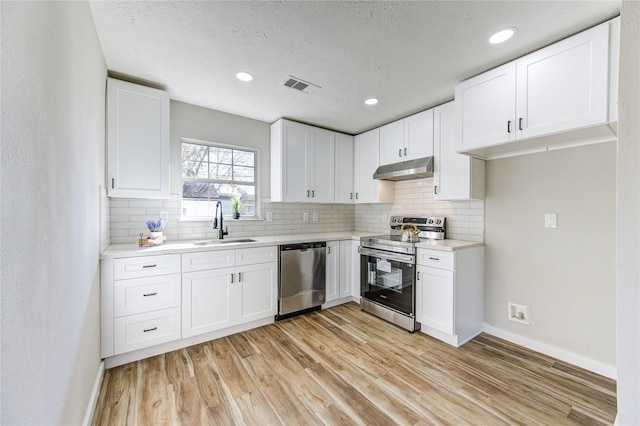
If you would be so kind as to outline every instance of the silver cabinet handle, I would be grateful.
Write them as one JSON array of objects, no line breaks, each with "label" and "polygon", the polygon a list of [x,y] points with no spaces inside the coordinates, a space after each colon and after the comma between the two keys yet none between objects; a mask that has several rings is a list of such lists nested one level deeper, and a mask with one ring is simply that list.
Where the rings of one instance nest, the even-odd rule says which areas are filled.
[{"label": "silver cabinet handle", "polygon": [[438,186],[436,186],[438,185],[434,186],[434,194],[436,194],[437,196],[438,192]]},{"label": "silver cabinet handle", "polygon": [[306,197],[307,195],[307,199],[310,195],[310,191],[309,190],[306,191],[307,193]]},{"label": "silver cabinet handle", "polygon": [[331,254],[331,247],[329,246],[327,246],[327,254]]},{"label": "silver cabinet handle", "polygon": [[312,195],[311,196],[313,199],[315,196],[315,192],[313,189],[311,192]]},{"label": "silver cabinet handle", "polygon": [[511,120],[509,120],[507,124],[507,132],[510,133],[511,133]]},{"label": "silver cabinet handle", "polygon": [[440,259],[436,257],[429,257],[430,260],[439,261]]},{"label": "silver cabinet handle", "polygon": [[355,198],[358,199],[359,192],[358,194],[356,191]]},{"label": "silver cabinet handle", "polygon": [[143,294],[143,297],[148,297],[157,295],[157,292],[155,292],[151,293]]},{"label": "silver cabinet handle", "polygon": [[521,116],[519,119],[519,130],[523,131],[521,130],[523,130],[523,119]]},{"label": "silver cabinet handle", "polygon": [[416,280],[419,281],[420,279],[420,271],[417,271],[417,275]]},{"label": "silver cabinet handle", "polygon": [[115,179],[113,178],[111,179],[112,183],[111,181],[112,185],[112,189],[116,188],[115,187]]},{"label": "silver cabinet handle", "polygon": [[407,156],[407,148],[404,148],[404,156]]},{"label": "silver cabinet handle", "polygon": [[234,274],[230,274],[230,283],[234,283]]},{"label": "silver cabinet handle", "polygon": [[399,157],[402,157],[402,149],[399,149]]},{"label": "silver cabinet handle", "polygon": [[242,272],[239,272],[238,275],[238,282],[241,282],[242,280]]},{"label": "silver cabinet handle", "polygon": [[144,334],[145,333],[157,330],[157,327],[152,327],[154,328],[147,329],[143,329]]},{"label": "silver cabinet handle", "polygon": [[350,193],[350,199],[353,199],[353,193]]},{"label": "silver cabinet handle", "polygon": [[144,269],[149,268],[153,268],[157,267],[157,264],[152,264],[154,265],[143,265],[142,268]]}]

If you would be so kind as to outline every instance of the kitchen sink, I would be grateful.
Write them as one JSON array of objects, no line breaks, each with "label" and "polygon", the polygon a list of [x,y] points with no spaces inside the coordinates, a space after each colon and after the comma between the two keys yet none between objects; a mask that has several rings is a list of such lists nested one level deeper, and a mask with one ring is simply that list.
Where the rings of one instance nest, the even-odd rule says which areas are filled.
[{"label": "kitchen sink", "polygon": [[218,245],[223,244],[242,243],[255,242],[256,240],[248,238],[233,238],[229,239],[224,239],[220,240],[220,239],[211,240],[197,241],[192,244],[197,246],[201,246]]}]

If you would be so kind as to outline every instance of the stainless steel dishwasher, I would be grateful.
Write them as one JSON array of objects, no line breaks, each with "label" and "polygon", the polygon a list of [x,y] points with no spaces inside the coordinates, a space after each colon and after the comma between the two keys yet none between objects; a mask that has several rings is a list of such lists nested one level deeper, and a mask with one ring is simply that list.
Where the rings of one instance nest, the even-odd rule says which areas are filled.
[{"label": "stainless steel dishwasher", "polygon": [[279,245],[279,284],[278,313],[275,317],[276,321],[284,319],[300,314],[320,309],[326,298],[326,242],[307,243]]}]

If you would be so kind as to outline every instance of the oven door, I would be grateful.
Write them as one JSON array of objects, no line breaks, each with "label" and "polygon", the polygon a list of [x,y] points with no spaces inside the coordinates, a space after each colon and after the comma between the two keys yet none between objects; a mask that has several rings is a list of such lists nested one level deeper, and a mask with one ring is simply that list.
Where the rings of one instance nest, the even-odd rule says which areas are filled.
[{"label": "oven door", "polygon": [[360,247],[361,261],[361,296],[368,300],[395,310],[410,316],[414,316],[415,298],[414,294],[415,282],[415,256],[407,255],[363,247]]}]

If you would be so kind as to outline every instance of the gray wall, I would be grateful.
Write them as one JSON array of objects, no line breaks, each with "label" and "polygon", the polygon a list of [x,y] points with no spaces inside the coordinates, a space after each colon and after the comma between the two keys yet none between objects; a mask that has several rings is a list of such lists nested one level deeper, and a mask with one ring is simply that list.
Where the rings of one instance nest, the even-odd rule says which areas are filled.
[{"label": "gray wall", "polygon": [[269,183],[270,143],[270,124],[265,122],[172,100],[171,105],[171,194],[181,194],[181,138],[188,138],[211,142],[247,147],[259,150],[259,163],[258,167],[260,191],[261,196],[268,198],[270,193]]},{"label": "gray wall", "polygon": [[620,88],[619,106],[620,110],[617,181],[617,261],[616,265],[617,279],[617,325],[618,425],[640,425],[640,71],[640,2],[632,1],[624,1],[622,9],[621,38]]},{"label": "gray wall", "polygon": [[1,424],[81,424],[100,365],[99,336],[99,304],[100,186],[104,180],[104,129],[106,68],[88,4],[84,2],[1,2],[2,55],[1,84],[2,97],[1,212],[0,272],[1,282]]},{"label": "gray wall", "polygon": [[[615,192],[616,143],[606,143],[504,159],[488,161],[486,165],[485,237],[486,253],[485,321],[494,327],[592,359],[610,366],[615,366]],[[507,301],[531,306],[531,326],[520,324],[507,320]],[[544,213],[558,213],[558,229],[544,229]]]}]

